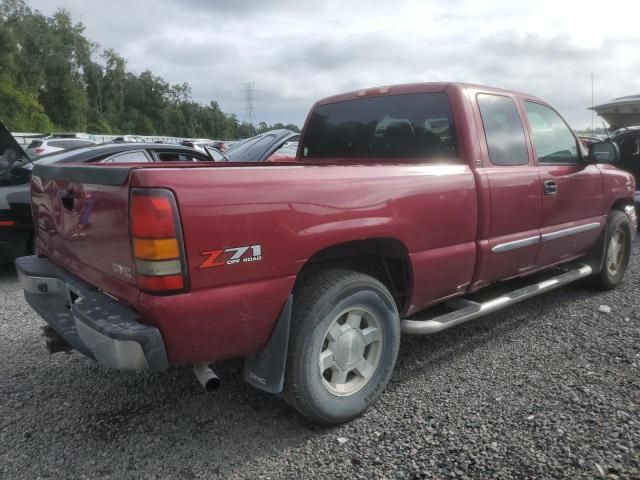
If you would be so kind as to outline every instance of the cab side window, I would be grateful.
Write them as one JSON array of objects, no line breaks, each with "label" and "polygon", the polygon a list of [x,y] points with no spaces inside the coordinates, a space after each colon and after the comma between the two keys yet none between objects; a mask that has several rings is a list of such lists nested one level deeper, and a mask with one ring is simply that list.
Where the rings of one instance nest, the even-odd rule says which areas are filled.
[{"label": "cab side window", "polygon": [[516,105],[510,97],[490,94],[478,94],[477,99],[483,123],[490,159],[494,165],[505,166],[528,165],[529,158],[524,129]]},{"label": "cab side window", "polygon": [[538,162],[542,164],[548,163],[557,164],[571,164],[578,163],[579,159],[577,141],[570,129],[558,114],[552,109],[544,105],[529,101],[525,101],[525,106],[529,122],[531,126],[532,135]]}]

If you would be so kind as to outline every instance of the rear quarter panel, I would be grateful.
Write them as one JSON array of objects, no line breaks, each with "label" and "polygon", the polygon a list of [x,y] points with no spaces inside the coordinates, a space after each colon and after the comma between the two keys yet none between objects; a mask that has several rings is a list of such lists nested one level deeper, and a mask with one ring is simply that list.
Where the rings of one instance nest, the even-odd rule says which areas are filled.
[{"label": "rear quarter panel", "polygon": [[[170,356],[186,361],[223,358],[259,351],[266,343],[279,313],[293,285],[296,275],[310,256],[325,248],[348,241],[382,237],[396,238],[405,245],[411,258],[415,285],[409,311],[418,310],[434,300],[454,293],[471,279],[475,262],[475,237],[477,229],[477,199],[473,174],[468,166],[460,165],[271,165],[256,166],[167,169],[157,168],[135,170],[132,174],[132,187],[160,187],[170,185],[176,196],[181,217],[189,269],[191,292],[185,296],[161,297],[142,296],[140,303],[148,321],[157,324],[169,341]],[[260,244],[261,260],[206,268],[201,268],[211,251]]]}]

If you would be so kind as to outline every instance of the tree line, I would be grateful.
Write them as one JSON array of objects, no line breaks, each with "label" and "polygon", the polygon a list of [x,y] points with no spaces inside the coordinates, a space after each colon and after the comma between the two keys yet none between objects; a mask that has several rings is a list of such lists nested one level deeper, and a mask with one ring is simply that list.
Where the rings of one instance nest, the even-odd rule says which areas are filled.
[{"label": "tree line", "polygon": [[297,125],[277,123],[271,126],[263,122],[257,127],[248,123],[241,123],[235,115],[223,112],[216,100],[204,105],[193,101],[189,83],[171,84],[147,69],[138,75],[128,70],[126,60],[112,49],[103,49],[84,35],[84,26],[80,23],[74,23],[68,10],[59,10],[50,17],[31,9],[25,0],[0,0],[0,118],[12,131],[35,132],[70,131],[112,134],[158,135],[197,138],[244,138],[275,128],[288,128],[298,132]]}]

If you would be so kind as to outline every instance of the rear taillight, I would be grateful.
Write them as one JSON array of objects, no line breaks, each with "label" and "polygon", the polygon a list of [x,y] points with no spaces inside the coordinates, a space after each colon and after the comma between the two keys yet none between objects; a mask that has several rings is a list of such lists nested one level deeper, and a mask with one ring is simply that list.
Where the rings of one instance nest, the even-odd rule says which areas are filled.
[{"label": "rear taillight", "polygon": [[131,196],[130,222],[133,252],[135,259],[136,282],[140,289],[150,293],[177,293],[187,290],[187,272],[179,218],[176,202],[171,191],[164,189],[133,189]]},{"label": "rear taillight", "polygon": [[43,153],[45,150],[45,148],[36,148],[32,151],[34,151],[34,153],[39,154]]},{"label": "rear taillight", "polygon": [[4,221],[0,220],[0,227],[11,227],[15,226],[16,222],[14,221]]}]

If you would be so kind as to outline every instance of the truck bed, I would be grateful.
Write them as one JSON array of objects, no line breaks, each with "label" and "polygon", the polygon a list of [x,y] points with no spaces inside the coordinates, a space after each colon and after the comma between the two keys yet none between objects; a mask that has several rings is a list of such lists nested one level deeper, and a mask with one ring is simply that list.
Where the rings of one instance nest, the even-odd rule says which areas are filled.
[{"label": "truck bed", "polygon": [[[407,307],[408,314],[470,282],[474,267],[477,224],[477,202],[473,172],[465,165],[274,165],[238,164],[186,165],[37,166],[33,176],[34,210],[39,238],[38,249],[56,264],[139,311],[142,321],[157,326],[165,335],[169,355],[182,361],[228,357],[240,352],[259,351],[266,342],[297,273],[307,259],[334,244],[371,238],[394,238],[406,249],[417,272],[423,272],[412,281],[425,287],[413,293]],[[184,294],[163,297],[142,293],[135,284],[135,265],[132,258],[128,218],[130,189],[134,188],[169,188],[176,197],[182,227],[190,289]],[[258,245],[261,254],[259,260],[206,268],[211,251]],[[234,327],[244,321],[254,334],[218,342],[220,332],[245,331]],[[203,343],[195,349],[192,341],[181,342],[198,330]],[[63,204],[65,192],[71,192],[76,199],[70,211]],[[212,305],[205,315],[200,307],[203,302]],[[431,267],[428,272],[418,266],[428,263]],[[151,316],[151,310],[163,314]]]}]

